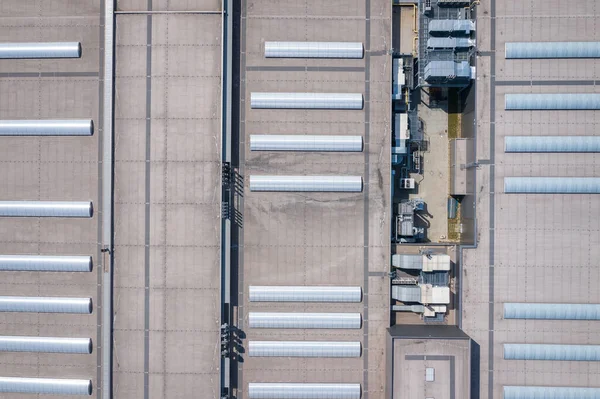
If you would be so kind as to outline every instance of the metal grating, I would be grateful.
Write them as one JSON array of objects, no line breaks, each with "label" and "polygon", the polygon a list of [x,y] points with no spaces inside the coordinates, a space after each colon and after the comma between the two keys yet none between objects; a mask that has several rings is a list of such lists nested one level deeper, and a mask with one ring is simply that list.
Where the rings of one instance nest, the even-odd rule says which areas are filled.
[{"label": "metal grating", "polygon": [[4,296],[0,296],[0,312],[27,312],[50,313],[63,313],[92,314],[92,302],[91,298],[78,298],[56,297],[26,297]]},{"label": "metal grating", "polygon": [[516,42],[505,44],[505,59],[541,59],[564,58],[600,58],[600,42]]},{"label": "metal grating", "polygon": [[356,358],[361,356],[361,342],[306,341],[249,341],[249,357],[313,357],[336,358]]},{"label": "metal grating", "polygon": [[511,193],[552,194],[595,194],[600,193],[600,178],[584,177],[577,178],[567,177],[504,177],[504,193]]},{"label": "metal grating", "polygon": [[504,303],[504,319],[530,319],[553,320],[600,320],[600,304],[561,304],[539,303]]},{"label": "metal grating", "polygon": [[360,384],[313,383],[248,383],[248,398],[251,399],[360,399],[361,395],[361,388]]},{"label": "metal grating", "polygon": [[362,298],[362,291],[361,287],[316,286],[249,286],[249,301],[252,302],[361,302]]},{"label": "metal grating", "polygon": [[11,352],[28,352],[51,353],[92,354],[92,340],[89,338],[67,338],[45,337],[15,336],[0,336],[0,351]]},{"label": "metal grating", "polygon": [[89,136],[93,135],[93,120],[0,120],[0,136]]},{"label": "metal grating", "polygon": [[250,191],[266,191],[313,192],[362,192],[362,176],[260,176],[250,175]]},{"label": "metal grating", "polygon": [[0,217],[65,217],[88,218],[92,217],[93,210],[91,202],[78,202],[56,201],[0,201]]},{"label": "metal grating", "polygon": [[249,328],[284,328],[307,329],[359,329],[362,325],[361,313],[299,313],[249,312]]},{"label": "metal grating", "polygon": [[0,255],[0,271],[29,271],[52,272],[92,272],[92,256],[56,256],[34,255]]},{"label": "metal grating", "polygon": [[21,59],[58,58],[80,58],[82,53],[81,44],[78,42],[49,42],[47,43],[0,43],[0,59]]},{"label": "metal grating", "polygon": [[600,94],[581,93],[571,94],[505,94],[505,109],[508,110],[600,110]]},{"label": "metal grating", "polygon": [[505,152],[582,152],[600,152],[600,136],[505,136]]},{"label": "metal grating", "polygon": [[363,108],[363,96],[359,93],[251,93],[251,108],[256,109],[337,109],[360,110]]},{"label": "metal grating", "polygon": [[600,361],[600,345],[575,345],[541,344],[504,344],[504,360],[539,360],[562,361]]},{"label": "metal grating", "polygon": [[359,42],[277,42],[269,41],[265,43],[265,57],[270,58],[343,58],[358,59],[363,58],[363,44]]},{"label": "metal grating", "polygon": [[64,379],[44,378],[27,378],[5,377],[0,377],[0,392],[13,393],[48,394],[73,395],[92,395],[93,388],[91,380]]},{"label": "metal grating", "polygon": [[310,151],[333,152],[361,152],[363,148],[363,141],[361,136],[330,136],[308,135],[250,135],[250,151]]}]

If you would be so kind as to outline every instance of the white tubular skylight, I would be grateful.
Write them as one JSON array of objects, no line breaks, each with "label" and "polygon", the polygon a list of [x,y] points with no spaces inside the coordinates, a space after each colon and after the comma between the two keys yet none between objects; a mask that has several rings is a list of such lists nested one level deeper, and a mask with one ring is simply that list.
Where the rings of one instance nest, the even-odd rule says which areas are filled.
[{"label": "white tubular skylight", "polygon": [[54,272],[92,272],[92,256],[58,256],[36,255],[0,255],[0,271],[31,271]]},{"label": "white tubular skylight", "polygon": [[91,202],[59,201],[0,201],[0,216],[5,217],[64,217],[87,218],[92,217],[93,210]]},{"label": "white tubular skylight", "polygon": [[0,136],[91,136],[93,133],[93,121],[90,119],[83,119],[81,120],[0,120]]},{"label": "white tubular skylight", "polygon": [[78,42],[48,42],[46,43],[40,42],[38,43],[0,43],[0,59],[29,59],[52,58],[80,58],[82,53],[81,44]]}]

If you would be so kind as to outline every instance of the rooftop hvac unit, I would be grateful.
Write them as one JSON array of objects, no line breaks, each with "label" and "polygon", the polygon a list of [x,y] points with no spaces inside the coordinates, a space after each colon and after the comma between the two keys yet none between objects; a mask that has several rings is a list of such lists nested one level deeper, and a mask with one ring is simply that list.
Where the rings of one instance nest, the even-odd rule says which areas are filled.
[{"label": "rooftop hvac unit", "polygon": [[431,305],[427,306],[424,306],[423,312],[423,316],[426,317],[434,317],[439,313],[445,314],[446,312],[446,305]]},{"label": "rooftop hvac unit", "polygon": [[415,179],[413,178],[402,178],[404,179],[400,179],[400,187],[403,189],[414,189],[415,187]]},{"label": "rooftop hvac unit", "polygon": [[429,284],[425,284],[419,286],[421,290],[421,303],[426,304],[450,304],[450,292],[449,287],[441,287],[433,286]]},{"label": "rooftop hvac unit", "polygon": [[431,4],[431,0],[425,0],[424,13],[426,15],[430,16],[432,13],[433,12]]},{"label": "rooftop hvac unit", "polygon": [[449,271],[451,265],[450,256],[446,254],[431,254],[427,255],[415,254],[394,254],[392,257],[392,266],[403,269],[414,270],[421,270],[425,272],[445,271]]}]

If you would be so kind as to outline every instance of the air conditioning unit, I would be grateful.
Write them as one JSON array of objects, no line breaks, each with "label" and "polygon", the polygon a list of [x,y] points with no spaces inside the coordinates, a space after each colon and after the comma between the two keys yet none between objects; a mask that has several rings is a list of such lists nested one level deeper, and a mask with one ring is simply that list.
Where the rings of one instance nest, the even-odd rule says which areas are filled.
[{"label": "air conditioning unit", "polygon": [[413,178],[404,178],[400,179],[400,188],[403,189],[414,189],[415,187],[415,179]]}]

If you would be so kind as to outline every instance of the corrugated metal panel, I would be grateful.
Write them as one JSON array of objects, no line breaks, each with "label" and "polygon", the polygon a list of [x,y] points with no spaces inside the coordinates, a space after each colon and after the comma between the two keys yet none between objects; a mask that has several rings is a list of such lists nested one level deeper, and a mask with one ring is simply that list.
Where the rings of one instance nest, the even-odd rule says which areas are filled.
[{"label": "corrugated metal panel", "polygon": [[505,94],[505,109],[508,110],[600,110],[600,94],[583,93],[571,94],[566,94]]},{"label": "corrugated metal panel", "polygon": [[265,44],[265,57],[270,58],[347,58],[358,59],[363,58],[363,45],[359,42],[285,42],[267,41]]},{"label": "corrugated metal panel", "polygon": [[33,255],[0,255],[0,271],[37,271],[60,272],[92,272],[92,256],[55,256]]},{"label": "corrugated metal panel", "polygon": [[505,136],[505,152],[600,152],[600,136]]},{"label": "corrugated metal panel", "polygon": [[82,51],[80,42],[49,42],[47,43],[0,43],[0,59],[18,59],[27,58],[31,59],[44,58],[80,58]]},{"label": "corrugated metal panel", "polygon": [[531,59],[564,58],[596,58],[600,57],[600,42],[516,42],[514,43],[505,43],[505,59]]},{"label": "corrugated metal panel", "polygon": [[258,176],[250,175],[250,191],[268,191],[311,192],[362,192],[362,176]]},{"label": "corrugated metal panel", "polygon": [[0,392],[15,393],[48,394],[73,395],[92,395],[92,384],[91,380],[64,379],[42,378],[27,378],[5,377],[0,377]]},{"label": "corrugated metal panel", "polygon": [[532,319],[555,320],[600,320],[600,304],[559,304],[537,303],[504,303],[504,319]]},{"label": "corrugated metal panel", "polygon": [[51,313],[67,313],[88,314],[92,313],[92,302],[91,298],[78,298],[56,297],[26,297],[0,296],[0,312],[28,312]]},{"label": "corrugated metal panel", "polygon": [[251,108],[260,109],[340,109],[361,110],[363,107],[363,97],[361,93],[251,93]]},{"label": "corrugated metal panel", "polygon": [[13,336],[0,336],[0,351],[17,352],[34,352],[57,353],[92,354],[92,340],[89,338],[67,338],[47,337]]},{"label": "corrugated metal panel", "polygon": [[504,386],[503,389],[504,390],[503,399],[600,399],[600,388],[568,387],[555,387],[533,386]]},{"label": "corrugated metal panel", "polygon": [[350,152],[361,152],[363,148],[362,136],[339,136],[299,135],[250,135],[250,147],[251,151],[295,151]]},{"label": "corrugated metal panel", "polygon": [[360,313],[289,313],[249,312],[249,326],[252,328],[287,328],[310,329],[361,329],[362,321]]},{"label": "corrugated metal panel", "polygon": [[361,287],[315,286],[249,286],[249,301],[252,302],[361,302],[362,298],[362,291]]},{"label": "corrugated metal panel", "polygon": [[312,383],[248,383],[248,395],[249,399],[360,399],[361,393],[361,384]]},{"label": "corrugated metal panel", "polygon": [[334,357],[355,358],[361,356],[361,342],[338,342],[316,341],[249,341],[249,356],[254,357]]},{"label": "corrugated metal panel", "polygon": [[551,194],[595,194],[600,193],[600,178],[584,177],[580,178],[564,177],[504,177],[504,193],[528,193]]},{"label": "corrugated metal panel", "polygon": [[93,120],[0,120],[0,136],[91,136],[93,133]]},{"label": "corrugated metal panel", "polygon": [[459,20],[434,20],[429,21],[428,25],[428,29],[429,33],[455,33],[467,35],[470,35],[471,32],[475,30],[475,24],[473,21],[465,19]]},{"label": "corrugated metal panel", "polygon": [[70,201],[0,201],[0,217],[67,217],[88,218],[92,217],[93,208],[91,202],[84,201],[80,202]]},{"label": "corrugated metal panel", "polygon": [[565,345],[543,344],[504,344],[504,359],[509,360],[542,360],[565,361],[600,361],[600,345]]}]

